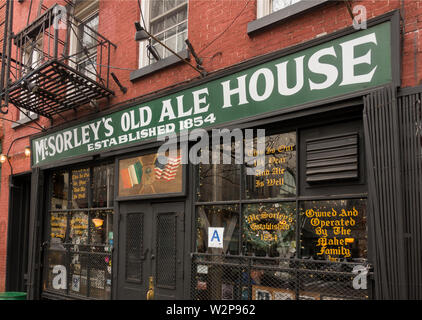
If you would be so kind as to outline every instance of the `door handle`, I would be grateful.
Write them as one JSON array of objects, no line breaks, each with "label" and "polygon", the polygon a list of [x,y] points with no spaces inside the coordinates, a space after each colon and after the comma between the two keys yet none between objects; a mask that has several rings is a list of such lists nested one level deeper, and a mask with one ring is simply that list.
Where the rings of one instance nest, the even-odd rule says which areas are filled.
[{"label": "door handle", "polygon": [[150,276],[149,279],[149,288],[146,295],[146,299],[149,300],[153,300],[154,298],[154,287],[153,276]]}]

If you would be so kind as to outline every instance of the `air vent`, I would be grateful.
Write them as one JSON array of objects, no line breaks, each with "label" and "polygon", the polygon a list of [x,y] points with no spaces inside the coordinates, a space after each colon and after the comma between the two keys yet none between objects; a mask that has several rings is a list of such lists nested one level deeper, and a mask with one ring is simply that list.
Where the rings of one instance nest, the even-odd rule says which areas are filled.
[{"label": "air vent", "polygon": [[359,153],[358,150],[358,133],[347,134],[332,136],[324,138],[314,139],[306,141],[306,181],[309,183],[319,183],[343,180],[357,179],[359,175],[358,168]]}]

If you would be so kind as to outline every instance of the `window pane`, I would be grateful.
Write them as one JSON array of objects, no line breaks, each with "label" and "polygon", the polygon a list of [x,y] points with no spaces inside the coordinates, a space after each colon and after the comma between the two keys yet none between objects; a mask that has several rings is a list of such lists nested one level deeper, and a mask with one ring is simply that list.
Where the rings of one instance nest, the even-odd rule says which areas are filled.
[{"label": "window pane", "polygon": [[168,15],[164,20],[164,25],[165,29],[167,29],[176,25],[177,21],[177,13],[173,13],[175,14]]},{"label": "window pane", "polygon": [[71,171],[72,177],[72,209],[88,208],[88,201],[90,174],[90,168],[84,168],[80,169]]},{"label": "window pane", "polygon": [[186,45],[185,42],[185,41],[187,37],[187,32],[182,32],[184,33],[179,33],[177,37],[177,45],[176,52],[179,52],[184,49]]},{"label": "window pane", "polygon": [[287,203],[261,204],[245,204],[243,212],[243,242],[245,254],[249,255],[288,258],[294,258],[296,251],[296,202],[289,202]]},{"label": "window pane", "polygon": [[109,164],[98,166],[93,168],[93,207],[113,207],[114,191],[114,164]]},{"label": "window pane", "polygon": [[177,21],[178,23],[182,22],[187,19],[187,10],[185,9],[178,11],[177,16]]},{"label": "window pane", "polygon": [[298,2],[302,0],[272,0],[272,12],[274,12],[280,10]]},{"label": "window pane", "polygon": [[66,294],[67,284],[66,258],[66,252],[63,246],[58,247],[60,248],[51,248],[47,251],[46,255],[46,259],[47,263],[44,273],[44,289],[47,289],[57,291]]},{"label": "window pane", "polygon": [[69,279],[70,283],[69,288],[69,292],[76,295],[87,296],[88,291],[87,290],[87,266],[88,262],[87,255],[83,253],[77,251],[71,253],[70,257],[71,261],[70,266],[70,274]]},{"label": "window pane", "polygon": [[174,8],[176,4],[176,0],[165,0],[164,3],[164,10],[166,11],[170,10]]},{"label": "window pane", "polygon": [[[165,32],[165,36],[166,40],[168,40],[173,37],[175,36],[177,28],[175,27],[173,28],[172,28]],[[172,46],[171,48],[174,50],[174,49]]]},{"label": "window pane", "polygon": [[[154,43],[153,46],[157,52],[160,57],[163,58],[164,56],[164,50],[165,50],[163,46],[162,45],[158,43]],[[151,61],[155,61],[154,57],[148,52],[148,55]]]},{"label": "window pane", "polygon": [[306,201],[302,203],[301,210],[301,239],[302,257],[312,257],[313,259],[337,261],[354,261],[358,262],[367,258],[367,237],[366,214],[366,200],[360,199],[353,199],[351,200],[313,201]]},{"label": "window pane", "polygon": [[111,293],[111,267],[109,267],[109,263],[111,263],[111,255],[99,255],[89,254],[88,257],[89,264],[88,265],[89,275],[90,295],[88,296],[98,299],[110,299]]},{"label": "window pane", "polygon": [[161,19],[153,23],[151,23],[151,33],[155,35],[156,35],[164,30],[164,20]]},{"label": "window pane", "polygon": [[90,57],[90,59],[84,60],[85,61],[79,63],[76,69],[86,76],[93,80],[96,80],[97,75],[96,72],[96,62],[97,57],[95,56]]},{"label": "window pane", "polygon": [[96,15],[87,21],[81,26],[82,28],[82,42],[84,46],[89,50],[91,46],[95,46],[97,37],[96,33],[94,33],[98,31],[98,24],[99,20],[98,15]]},{"label": "window pane", "polygon": [[240,165],[220,164],[222,165],[208,164],[199,164],[199,179],[198,201],[208,202],[215,201],[238,200],[240,196]]},{"label": "window pane", "polygon": [[75,212],[71,214],[70,227],[69,238],[70,242],[77,244],[88,244],[88,213],[86,212]]},{"label": "window pane", "polygon": [[289,133],[267,136],[265,142],[265,166],[262,170],[258,169],[255,170],[255,175],[246,175],[245,195],[246,199],[264,199],[273,198],[292,197],[296,195],[296,136],[295,132]]},{"label": "window pane", "polygon": [[[175,36],[171,36],[171,37],[166,39],[165,43],[167,46],[168,47],[174,51],[176,51],[176,38]],[[165,57],[170,56],[172,53],[168,50],[166,50],[166,54]]]},{"label": "window pane", "polygon": [[150,1],[151,10],[150,13],[151,17],[150,18],[152,19],[162,14],[164,10],[163,1],[161,0]]},{"label": "window pane", "polygon": [[109,250],[108,246],[112,244],[113,234],[113,210],[95,210],[91,212],[90,229],[91,239],[91,244],[101,244],[107,246],[99,250],[101,251],[107,251]]},{"label": "window pane", "polygon": [[50,218],[50,232],[51,246],[58,245],[65,242],[66,237],[67,225],[67,212],[52,212]]},{"label": "window pane", "polygon": [[68,205],[69,180],[69,174],[66,172],[55,172],[52,176],[52,189],[51,208],[52,210],[63,209],[67,209]]},{"label": "window pane", "polygon": [[[237,205],[226,205],[222,206],[200,206],[197,210],[197,252],[204,253],[214,253],[235,254],[239,254],[239,214]],[[223,233],[223,247],[221,248],[213,246],[209,248],[208,237],[209,228],[224,228]],[[217,241],[222,239],[217,239],[220,235],[218,232],[213,240]]]}]

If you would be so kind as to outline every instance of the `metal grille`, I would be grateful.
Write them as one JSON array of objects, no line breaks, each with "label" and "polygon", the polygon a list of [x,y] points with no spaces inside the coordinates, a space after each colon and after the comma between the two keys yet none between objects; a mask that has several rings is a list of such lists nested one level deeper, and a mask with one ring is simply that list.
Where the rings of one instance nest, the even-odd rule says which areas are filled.
[{"label": "metal grille", "polygon": [[[0,27],[5,26],[3,34],[9,33],[7,41],[3,41],[2,56],[2,63],[0,87],[0,99],[4,101],[1,108],[2,113],[8,113],[8,103],[12,102],[25,116],[30,111],[51,119],[57,114],[66,120],[61,113],[72,109],[76,111],[80,106],[114,94],[109,85],[111,48],[116,46],[84,22],[79,21],[70,8],[68,13],[63,7],[56,4],[51,7],[29,24],[21,31],[12,35],[11,24],[0,23]],[[82,55],[85,63],[90,65],[83,70],[73,67],[79,65]],[[12,12],[13,1],[7,1],[6,12]],[[77,50],[70,50],[71,46],[70,39],[75,39]],[[11,80],[4,83],[3,76]],[[14,45],[13,52],[11,52],[12,39]],[[0,20],[5,18],[0,13]],[[0,12],[3,7],[0,1]],[[9,14],[10,22],[13,14]],[[89,43],[83,40],[89,38]],[[94,56],[91,52],[98,52]]]},{"label": "metal grille", "polygon": [[144,215],[141,213],[134,214],[127,214],[126,233],[126,253],[125,257],[126,261],[126,280],[138,282],[142,282],[142,270],[143,250],[143,221]]},{"label": "metal grille", "polygon": [[61,244],[59,248],[51,248],[46,251],[48,262],[48,268],[45,269],[46,274],[44,286],[44,292],[50,293],[61,294],[82,298],[111,299],[111,262],[112,256],[106,246],[101,245],[93,247],[70,244]]},{"label": "metal grille", "polygon": [[374,254],[374,264],[376,280],[376,299],[405,299],[407,294],[406,289],[406,282],[404,237],[404,207],[402,195],[402,174],[401,170],[402,162],[400,153],[398,109],[395,88],[387,87],[376,91],[364,97],[364,112],[363,117],[366,134],[366,153],[368,172],[368,208],[368,225],[372,230],[373,239],[371,243]]},{"label": "metal grille", "polygon": [[176,285],[176,215],[172,213],[168,214],[159,214],[157,217],[157,232],[156,243],[157,249],[156,272],[157,286],[174,289]]},{"label": "metal grille", "polygon": [[398,98],[398,106],[400,130],[400,150],[402,165],[402,169],[404,209],[403,214],[404,218],[406,254],[407,269],[408,299],[422,299],[422,263],[421,265],[422,253],[420,247],[422,240],[422,223],[421,219],[422,205],[422,107],[421,103],[422,99],[422,94],[418,92]]},{"label": "metal grille", "polygon": [[[372,273],[368,272],[369,267],[353,263],[307,260],[299,259],[286,259],[259,257],[237,256],[228,256],[205,254],[192,254],[192,269],[191,298],[197,300],[362,300],[369,299],[371,295],[372,280],[370,280]],[[363,272],[352,271],[360,267]]]},{"label": "metal grille", "polygon": [[328,182],[334,180],[340,180],[358,178],[358,162],[359,158],[358,147],[358,133],[351,133],[353,134],[339,135],[309,140],[306,143],[306,180],[308,183],[317,182]]}]

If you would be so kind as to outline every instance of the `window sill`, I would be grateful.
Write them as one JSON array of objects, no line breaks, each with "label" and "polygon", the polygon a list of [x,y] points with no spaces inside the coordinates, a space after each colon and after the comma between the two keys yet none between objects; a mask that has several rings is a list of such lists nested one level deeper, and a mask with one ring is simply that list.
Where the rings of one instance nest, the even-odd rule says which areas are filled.
[{"label": "window sill", "polygon": [[[181,62],[182,62],[177,56],[173,55],[158,61],[150,65],[131,72],[130,75],[130,81],[134,81],[143,77],[151,74],[158,71]],[[188,50],[184,50],[178,53],[182,58],[187,59],[189,58],[189,52]]]},{"label": "window sill", "polygon": [[296,15],[304,12],[331,1],[332,0],[302,0],[292,5],[278,11],[272,13],[263,17],[250,22],[247,27],[247,32],[249,36],[256,32],[261,31],[267,28],[275,25],[287,19]]},{"label": "window sill", "polygon": [[33,115],[32,118],[26,117],[27,118],[17,120],[14,124],[13,122],[11,126],[12,129],[16,129],[38,119],[40,117],[37,115]]}]

